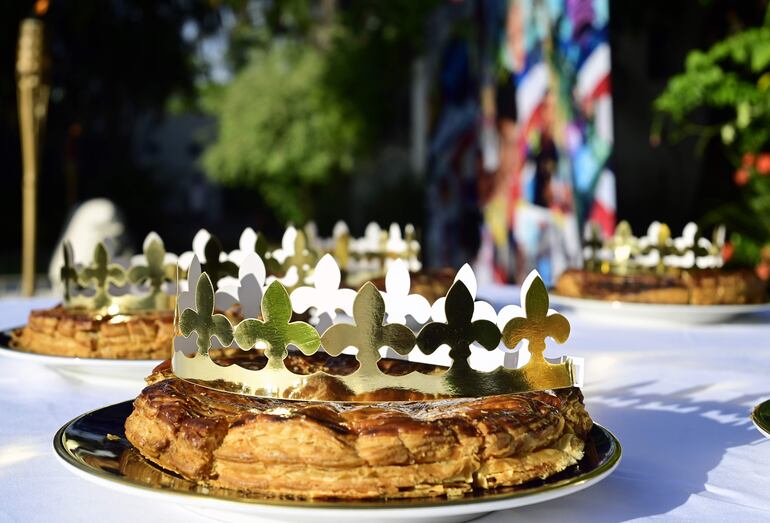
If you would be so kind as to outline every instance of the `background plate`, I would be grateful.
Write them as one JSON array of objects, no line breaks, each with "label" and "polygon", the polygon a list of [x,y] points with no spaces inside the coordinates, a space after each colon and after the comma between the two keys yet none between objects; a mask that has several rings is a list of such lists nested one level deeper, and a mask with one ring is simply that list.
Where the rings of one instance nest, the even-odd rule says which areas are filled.
[{"label": "background plate", "polygon": [[754,424],[757,428],[765,437],[770,438],[770,400],[766,400],[766,401],[756,406],[751,417]]},{"label": "background plate", "polygon": [[132,401],[127,401],[82,415],[62,427],[54,437],[54,448],[62,463],[78,476],[111,489],[169,502],[180,503],[193,510],[229,521],[252,520],[256,517],[285,521],[315,521],[319,522],[364,521],[371,523],[379,521],[420,522],[436,521],[449,522],[467,521],[488,512],[524,506],[568,495],[589,487],[611,473],[619,463],[621,452],[620,444],[610,432],[596,424],[592,430],[584,458],[580,463],[547,480],[529,483],[525,486],[469,495],[458,499],[431,499],[358,502],[334,501],[311,502],[251,496],[229,490],[201,487],[145,461],[125,438],[124,423],[132,408]]},{"label": "background plate", "polygon": [[138,385],[144,385],[144,378],[150,374],[153,368],[159,364],[161,360],[126,360],[91,358],[80,358],[40,354],[28,352],[20,349],[10,347],[11,334],[16,328],[0,331],[0,357],[12,358],[46,366],[66,376],[83,381],[100,385],[134,386]]},{"label": "background plate", "polygon": [[618,319],[628,323],[651,322],[657,322],[687,324],[696,324],[719,323],[742,315],[755,315],[753,319],[760,321],[770,321],[770,303],[741,305],[681,305],[637,303],[599,300],[565,297],[550,293],[550,307],[560,310],[568,309],[582,316],[605,319]]}]

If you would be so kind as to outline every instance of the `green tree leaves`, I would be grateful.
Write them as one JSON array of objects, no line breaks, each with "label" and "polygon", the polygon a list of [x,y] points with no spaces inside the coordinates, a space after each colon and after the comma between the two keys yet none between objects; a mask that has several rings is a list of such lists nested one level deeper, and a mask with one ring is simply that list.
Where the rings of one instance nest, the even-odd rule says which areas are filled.
[{"label": "green tree leaves", "polygon": [[255,187],[280,219],[300,223],[306,221],[312,203],[310,189],[350,170],[356,152],[361,145],[359,136],[362,115],[349,112],[346,106],[325,89],[322,80],[325,69],[323,53],[309,46],[283,42],[256,53],[227,89],[219,111],[219,136],[217,142],[205,152],[204,165],[209,177],[226,185]]},{"label": "green tree leaves", "polygon": [[734,254],[731,263],[738,265],[769,264],[770,260],[761,255],[763,246],[770,251],[770,205],[766,196],[770,189],[770,177],[757,172],[747,159],[770,148],[770,6],[767,7],[763,26],[749,29],[733,34],[704,51],[692,50],[687,57],[684,72],[672,77],[665,89],[655,101],[653,106],[657,115],[651,131],[654,139],[665,129],[672,139],[681,139],[691,135],[697,137],[696,153],[700,153],[713,138],[719,138],[729,161],[736,167],[735,178],[742,187],[743,201],[727,204],[710,212],[703,220],[705,224],[725,224],[730,228]]}]

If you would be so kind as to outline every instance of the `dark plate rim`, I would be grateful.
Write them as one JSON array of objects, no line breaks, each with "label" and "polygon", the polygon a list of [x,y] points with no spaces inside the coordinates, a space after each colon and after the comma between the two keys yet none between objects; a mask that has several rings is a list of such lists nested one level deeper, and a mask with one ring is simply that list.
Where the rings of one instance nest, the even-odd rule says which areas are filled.
[{"label": "dark plate rim", "polygon": [[752,421],[762,430],[768,434],[770,434],[770,399],[768,399],[755,406],[752,412]]}]

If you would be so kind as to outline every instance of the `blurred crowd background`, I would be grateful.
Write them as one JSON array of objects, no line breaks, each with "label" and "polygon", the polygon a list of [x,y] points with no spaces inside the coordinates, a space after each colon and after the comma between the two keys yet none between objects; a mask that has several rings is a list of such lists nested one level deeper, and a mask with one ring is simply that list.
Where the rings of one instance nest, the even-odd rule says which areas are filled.
[{"label": "blurred crowd background", "polygon": [[[354,234],[362,234],[367,222],[414,224],[419,232],[427,266],[455,266],[474,259],[482,279],[514,282],[534,266],[548,279],[580,258],[580,241],[585,223],[593,219],[608,233],[621,218],[642,233],[652,220],[668,221],[674,231],[739,196],[722,126],[717,141],[701,133],[682,133],[673,142],[662,130],[664,116],[673,114],[665,99],[654,105],[672,77],[683,70],[690,50],[708,48],[734,33],[763,23],[767,1],[698,0],[629,2],[618,0],[19,0],[0,4],[0,160],[2,179],[0,274],[17,275],[20,268],[21,162],[14,72],[19,22],[32,14],[45,20],[51,54],[51,90],[39,178],[38,269],[42,274],[75,207],[96,197],[111,200],[125,228],[118,231],[134,249],[148,231],[158,231],[172,252],[187,250],[195,231],[204,226],[233,248],[244,226],[251,226],[278,241],[285,224],[314,222],[325,237],[338,219],[346,220]],[[716,110],[695,108],[695,119],[708,120]]]}]

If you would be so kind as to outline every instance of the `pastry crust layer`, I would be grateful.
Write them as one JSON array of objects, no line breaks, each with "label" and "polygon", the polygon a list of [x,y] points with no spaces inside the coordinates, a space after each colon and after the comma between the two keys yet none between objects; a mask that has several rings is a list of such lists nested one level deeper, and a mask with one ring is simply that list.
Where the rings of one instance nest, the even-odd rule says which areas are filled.
[{"label": "pastry crust layer", "polygon": [[765,284],[750,270],[701,269],[695,270],[686,270],[676,275],[639,274],[627,275],[607,274],[578,269],[569,269],[560,276],[555,286],[555,292],[563,296],[607,300],[645,303],[706,305],[729,304],[745,304],[760,303],[766,300]]},{"label": "pastry crust layer", "polygon": [[165,359],[170,356],[173,340],[173,311],[159,311],[126,315],[96,315],[91,312],[66,309],[60,305],[51,309],[35,310],[30,313],[27,325],[13,332],[12,345],[26,351],[43,354],[85,358],[126,359]]},{"label": "pastry crust layer", "polygon": [[519,484],[553,475],[578,462],[583,456],[584,440],[593,425],[583,406],[579,389],[518,394],[479,398],[367,404],[297,401],[256,398],[224,393],[200,387],[159,370],[134,403],[134,410],[126,423],[126,436],[145,458],[184,477],[204,484],[263,494],[307,498],[392,498],[460,495],[476,488],[486,489]]}]

